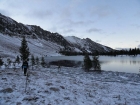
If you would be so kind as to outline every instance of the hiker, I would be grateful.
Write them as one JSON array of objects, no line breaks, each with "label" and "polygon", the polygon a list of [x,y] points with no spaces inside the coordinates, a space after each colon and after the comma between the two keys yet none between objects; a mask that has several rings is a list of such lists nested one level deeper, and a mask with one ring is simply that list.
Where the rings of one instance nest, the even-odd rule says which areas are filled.
[{"label": "hiker", "polygon": [[24,76],[28,75],[27,74],[28,64],[27,60],[25,60],[22,65],[22,71],[24,68]]}]

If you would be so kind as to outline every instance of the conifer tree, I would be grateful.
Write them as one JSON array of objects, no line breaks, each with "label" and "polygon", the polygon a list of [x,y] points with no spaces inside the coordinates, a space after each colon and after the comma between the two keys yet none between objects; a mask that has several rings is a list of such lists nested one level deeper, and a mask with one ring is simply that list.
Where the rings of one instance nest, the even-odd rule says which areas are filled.
[{"label": "conifer tree", "polygon": [[33,67],[35,64],[35,59],[33,55],[31,57],[31,61],[32,69],[33,71]]},{"label": "conifer tree", "polygon": [[41,64],[43,68],[45,65],[45,61],[43,56],[41,59]]},{"label": "conifer tree", "polygon": [[1,57],[0,58],[0,65],[1,67],[4,63]]},{"label": "conifer tree", "polygon": [[84,67],[86,71],[90,71],[88,70],[92,67],[92,63],[90,58],[88,54],[87,53],[84,57]]},{"label": "conifer tree", "polygon": [[13,62],[13,69],[16,70],[16,62]]},{"label": "conifer tree", "polygon": [[93,56],[93,66],[94,70],[101,70],[101,68],[100,63],[98,59],[100,57],[96,56]]},{"label": "conifer tree", "polygon": [[15,61],[16,62],[19,64],[20,63],[20,59],[18,55]]},{"label": "conifer tree", "polygon": [[31,57],[31,62],[32,66],[35,65],[35,59],[33,55]]},{"label": "conifer tree", "polygon": [[9,58],[7,60],[8,68],[11,64],[12,62]]},{"label": "conifer tree", "polygon": [[21,43],[21,47],[19,49],[21,55],[20,56],[22,61],[27,60],[28,60],[30,52],[29,51],[29,50],[26,39],[25,38],[24,36]]},{"label": "conifer tree", "polygon": [[39,65],[39,58],[37,56],[35,60],[36,60],[36,65]]}]

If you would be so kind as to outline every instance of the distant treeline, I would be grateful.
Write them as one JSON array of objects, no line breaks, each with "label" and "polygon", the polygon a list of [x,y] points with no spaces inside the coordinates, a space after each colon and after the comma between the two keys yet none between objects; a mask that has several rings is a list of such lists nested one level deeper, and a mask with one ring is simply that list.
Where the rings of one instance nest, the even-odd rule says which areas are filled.
[{"label": "distant treeline", "polygon": [[131,49],[131,48],[128,50],[116,50],[109,52],[105,52],[99,53],[101,52],[96,51],[92,53],[84,52],[78,52],[64,51],[63,51],[58,52],[64,55],[70,56],[75,55],[84,55],[88,53],[88,55],[102,55],[111,56],[124,55],[137,56],[139,53],[140,55],[140,49],[138,48]]}]

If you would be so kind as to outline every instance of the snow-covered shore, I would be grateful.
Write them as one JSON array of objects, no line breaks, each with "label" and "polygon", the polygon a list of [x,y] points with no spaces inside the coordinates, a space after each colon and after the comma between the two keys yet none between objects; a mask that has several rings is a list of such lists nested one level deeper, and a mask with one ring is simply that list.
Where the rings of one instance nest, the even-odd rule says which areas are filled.
[{"label": "snow-covered shore", "polygon": [[11,69],[0,70],[0,105],[140,105],[140,74],[124,73],[114,72],[104,71],[100,73],[94,72],[85,72],[80,68],[74,68],[62,67],[60,72],[58,72],[57,67],[53,66],[49,68],[37,68],[33,70],[30,69],[30,72],[29,81],[27,85],[27,92],[25,92],[25,90],[26,76],[23,75],[23,71],[19,68],[15,70]]}]

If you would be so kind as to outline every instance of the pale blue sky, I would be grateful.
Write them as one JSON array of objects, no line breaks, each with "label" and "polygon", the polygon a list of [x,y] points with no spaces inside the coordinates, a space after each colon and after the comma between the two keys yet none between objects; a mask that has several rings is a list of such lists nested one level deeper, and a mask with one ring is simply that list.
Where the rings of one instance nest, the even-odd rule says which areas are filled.
[{"label": "pale blue sky", "polygon": [[0,0],[0,13],[1,13],[12,18],[17,21],[25,24],[36,25],[40,26],[41,27],[46,30],[53,32],[57,32],[64,36],[76,36],[82,38],[90,38],[94,41],[107,46],[114,48],[132,48],[140,46],[140,0]]}]

